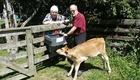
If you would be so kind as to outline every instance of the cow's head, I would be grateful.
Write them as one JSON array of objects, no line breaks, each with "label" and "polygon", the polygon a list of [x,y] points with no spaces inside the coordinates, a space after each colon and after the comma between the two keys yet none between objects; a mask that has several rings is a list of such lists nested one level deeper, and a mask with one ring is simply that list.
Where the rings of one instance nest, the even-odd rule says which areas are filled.
[{"label": "cow's head", "polygon": [[67,45],[61,48],[56,50],[57,53],[61,55],[67,56],[68,52],[66,51],[70,48],[67,47]]}]

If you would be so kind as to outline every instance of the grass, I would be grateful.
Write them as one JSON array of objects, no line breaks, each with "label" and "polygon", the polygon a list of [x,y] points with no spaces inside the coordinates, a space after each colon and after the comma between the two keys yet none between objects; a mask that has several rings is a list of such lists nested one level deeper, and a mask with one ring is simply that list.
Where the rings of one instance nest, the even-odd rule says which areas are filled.
[{"label": "grass", "polygon": [[[33,77],[27,80],[40,80],[38,79],[47,80],[72,80],[72,79],[71,75],[70,77],[66,77],[66,73],[67,75],[69,68],[70,70],[70,63],[66,61],[62,61],[58,63],[57,64],[50,67],[46,67],[45,69],[38,71],[36,75]],[[90,59],[87,61],[86,60],[87,67],[86,65],[86,70],[82,76],[78,77],[78,80],[94,80],[92,79],[99,80],[106,80],[104,79],[108,80],[113,78],[112,77],[110,74],[109,76],[106,70],[101,70],[100,66],[101,67],[103,67],[99,64],[100,62],[100,60],[98,64],[97,62],[95,66],[95,63],[93,66],[93,63],[89,63],[89,62],[94,60]],[[97,60],[98,62],[98,57]],[[115,74],[114,76],[116,76]]]},{"label": "grass", "polygon": [[[128,56],[122,57],[113,52],[109,49],[107,51],[110,61],[110,64],[112,69],[112,73],[110,74],[107,73],[107,68],[106,70],[102,70],[102,62],[99,57],[96,57],[92,59],[93,58],[89,58],[86,62],[86,70],[83,74],[83,75],[77,78],[77,80],[139,80],[140,78],[140,70],[137,66],[137,64],[132,61],[131,60],[130,58],[129,60],[127,59],[131,56]],[[69,70],[71,65],[70,62],[63,60],[64,61],[59,61],[59,62],[55,64],[51,64],[53,63],[49,61],[47,62],[46,63],[47,66],[42,69],[37,71],[37,74],[33,77],[32,77],[27,80],[72,80],[72,76],[68,77],[66,77],[66,73],[67,74]]]},{"label": "grass", "polygon": [[[102,70],[103,65],[101,60],[98,56],[94,58],[90,58],[86,61],[86,65],[85,67],[86,71],[81,75],[83,76],[78,77],[77,80],[139,80],[140,78],[140,69],[138,64],[136,64],[135,57],[130,55],[124,56],[119,56],[118,53],[112,51],[111,49],[107,48],[107,53],[109,57],[111,69],[112,69],[112,73],[110,74],[107,73],[107,68],[106,70]],[[68,61],[62,59],[62,55],[60,59],[58,62],[55,62],[50,59],[40,63],[36,64],[37,72],[34,76],[29,78],[23,79],[24,80],[72,80],[73,77],[72,76],[68,77],[66,77],[66,75],[70,69],[71,63]],[[8,56],[7,51],[3,50],[5,51],[0,51],[1,54],[0,55],[3,56]],[[25,59],[20,59],[16,62],[18,63],[25,62]],[[36,58],[41,56],[42,55],[44,54],[40,53],[40,55],[37,55],[35,56]],[[2,77],[1,77],[2,79],[0,80],[5,80],[6,78],[6,76]],[[0,66],[1,70],[3,67],[4,66]],[[54,57],[54,59],[56,58],[58,57]],[[18,73],[13,73],[16,74]],[[10,75],[11,76],[14,74]],[[9,77],[8,75],[7,77]]]}]

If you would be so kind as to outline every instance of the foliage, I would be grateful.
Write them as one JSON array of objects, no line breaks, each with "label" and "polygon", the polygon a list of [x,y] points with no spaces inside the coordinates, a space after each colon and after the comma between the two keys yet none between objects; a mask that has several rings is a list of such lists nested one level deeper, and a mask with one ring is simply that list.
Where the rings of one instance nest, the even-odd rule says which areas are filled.
[{"label": "foliage", "polygon": [[[84,13],[87,19],[92,17],[94,19],[122,19],[126,18],[130,19],[140,18],[140,1],[138,0],[105,0],[64,0],[66,1],[60,0],[44,0],[41,7],[36,15],[28,24],[29,25],[42,24],[42,21],[46,14],[50,12],[50,7],[53,5],[57,5],[59,8],[59,13],[69,17],[70,15],[69,6],[73,3],[77,4],[80,12]],[[27,19],[33,12],[37,7],[37,3],[38,4],[40,0],[33,0],[35,1],[29,0],[12,0],[12,3],[14,7],[15,11],[19,16],[23,20]],[[0,3],[1,4],[2,4],[2,0]]]},{"label": "foliage", "polygon": [[137,67],[140,68],[140,53],[139,55],[140,51],[140,46],[139,48],[140,44],[139,46],[140,40],[138,34],[137,36],[136,34],[135,39],[133,42],[129,43],[128,44],[130,48],[131,51],[130,52],[131,57],[129,58],[132,58],[132,61],[137,64]]},{"label": "foliage", "polygon": [[137,63],[134,62],[137,61],[136,56],[137,55],[133,55],[129,54],[126,56],[122,57],[118,55],[113,53],[111,56],[110,56],[114,63],[115,61],[116,63],[117,64],[113,64],[116,66],[117,70],[117,72],[119,72],[121,77],[125,80],[127,79],[128,80],[133,80],[131,79],[136,80],[138,80],[140,77],[140,76],[136,76],[140,74],[140,71],[138,65],[137,67]]},{"label": "foliage", "polygon": [[139,18],[140,12],[139,14],[140,1],[138,0],[132,0],[134,1],[126,0],[95,0],[95,2],[91,2],[94,0],[89,0],[91,1],[87,1],[89,5],[88,6],[89,8],[93,8],[91,9],[93,14],[96,14],[97,18],[100,19],[98,18],[103,19],[117,19],[120,18],[118,19],[126,18],[130,18],[128,19],[133,18]]}]

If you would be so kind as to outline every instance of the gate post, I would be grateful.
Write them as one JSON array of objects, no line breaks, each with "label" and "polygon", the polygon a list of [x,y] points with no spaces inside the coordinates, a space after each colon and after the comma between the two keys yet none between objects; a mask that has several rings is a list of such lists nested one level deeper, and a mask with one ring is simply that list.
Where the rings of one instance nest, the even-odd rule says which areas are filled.
[{"label": "gate post", "polygon": [[36,68],[34,64],[35,63],[34,60],[34,51],[33,40],[33,36],[31,30],[32,29],[27,29],[26,32],[26,37],[27,51],[28,60],[29,72],[30,70],[32,74],[33,72],[33,76],[36,72]]}]

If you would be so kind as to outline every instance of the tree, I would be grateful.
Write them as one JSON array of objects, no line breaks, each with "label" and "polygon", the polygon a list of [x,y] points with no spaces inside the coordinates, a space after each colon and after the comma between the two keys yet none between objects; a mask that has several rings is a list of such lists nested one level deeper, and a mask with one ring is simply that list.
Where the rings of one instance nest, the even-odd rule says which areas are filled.
[{"label": "tree", "polygon": [[43,0],[40,0],[40,1],[36,9],[30,17],[26,20],[25,20],[21,26],[22,27],[24,27],[33,17],[37,12],[39,9]]},{"label": "tree", "polygon": [[[17,28],[17,21],[15,17],[15,14],[14,9],[11,3],[12,0],[5,0],[3,3],[3,13],[5,20],[4,18],[5,24],[5,28]],[[30,17],[26,20],[25,20],[21,26],[22,27],[24,27],[33,17],[37,12],[38,11],[43,0],[40,0],[39,4],[38,4],[37,8]],[[18,35],[13,35],[11,36],[6,36],[6,39],[7,43],[16,43],[18,40]],[[7,49],[8,52],[13,54],[17,52],[18,51],[18,47],[14,47],[16,48]]]},{"label": "tree", "polygon": [[[11,1],[9,0],[5,0],[3,3],[3,8],[4,6],[3,13],[4,16],[5,20],[4,18],[5,22],[5,27],[8,28],[16,28],[17,26],[17,24],[15,16],[14,10],[11,4]],[[16,43],[18,40],[18,36],[17,35],[14,35],[10,36],[6,36],[6,39],[7,43]],[[10,53],[12,53],[12,54],[17,52],[18,50],[18,48],[16,47],[14,48],[13,48],[6,50]]]}]

